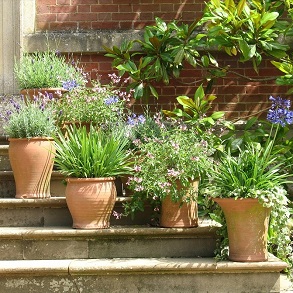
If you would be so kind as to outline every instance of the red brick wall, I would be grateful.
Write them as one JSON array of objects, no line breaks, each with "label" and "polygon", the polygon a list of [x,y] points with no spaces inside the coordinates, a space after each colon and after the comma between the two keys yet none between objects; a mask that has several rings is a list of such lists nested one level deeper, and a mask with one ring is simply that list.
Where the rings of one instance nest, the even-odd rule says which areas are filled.
[{"label": "red brick wall", "polygon": [[[47,30],[106,29],[138,29],[153,22],[155,16],[159,16],[168,21],[175,18],[190,21],[199,16],[203,7],[203,1],[195,0],[125,0],[116,1],[112,0],[37,0],[37,30]],[[275,86],[272,76],[281,74],[270,64],[269,60],[264,60],[260,69],[259,76],[254,72],[250,63],[243,64],[224,54],[218,53],[217,60],[222,66],[231,65],[231,70],[236,71],[238,75],[230,73],[225,79],[219,79],[215,82],[214,91],[218,98],[214,103],[214,109],[226,111],[226,117],[230,119],[244,118],[254,114],[265,116],[266,110],[269,106],[268,99],[269,95],[278,95],[285,96],[287,88]],[[158,90],[160,96],[159,100],[152,99],[148,102],[152,108],[172,109],[178,95],[187,94],[193,96],[195,89],[194,85],[199,86],[204,72],[198,69],[187,68],[182,74],[179,81],[173,81],[167,86],[161,85]],[[111,67],[112,60],[101,55],[92,54],[78,56],[85,67],[86,71],[90,72],[92,78],[102,74],[102,79],[107,80],[107,74],[114,72]],[[245,79],[240,76],[246,76],[252,80]],[[138,102],[135,107],[139,110]]]},{"label": "red brick wall", "polygon": [[158,16],[166,20],[181,19],[185,21],[189,21],[199,16],[205,2],[201,0],[37,0],[37,30],[59,30],[68,29],[72,30],[107,29],[138,29],[142,28],[146,25],[153,23],[154,18]]}]

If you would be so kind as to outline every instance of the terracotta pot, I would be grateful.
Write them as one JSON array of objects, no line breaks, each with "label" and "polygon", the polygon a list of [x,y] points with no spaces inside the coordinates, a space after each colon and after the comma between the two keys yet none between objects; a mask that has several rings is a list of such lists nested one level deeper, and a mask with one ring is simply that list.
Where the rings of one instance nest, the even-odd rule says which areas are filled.
[{"label": "terracotta pot", "polygon": [[75,121],[77,122],[63,122],[61,126],[61,130],[64,135],[67,136],[67,129],[72,126],[76,126],[77,128],[81,127],[85,127],[87,132],[90,132],[91,123],[89,122],[79,122]]},{"label": "terracotta pot", "polygon": [[93,229],[108,228],[110,225],[110,219],[116,200],[117,193],[115,186],[115,177],[108,177],[106,178],[66,178],[67,184],[65,192],[66,196],[66,200],[68,207],[73,219],[73,228],[84,229]]},{"label": "terracotta pot", "polygon": [[[175,228],[186,227],[198,227],[198,208],[196,200],[192,200],[189,202],[172,202],[171,196],[167,196],[162,202],[161,209],[160,226],[165,227]],[[193,188],[196,193],[198,189],[198,181],[193,181]],[[180,183],[178,183],[178,188],[182,188]]]},{"label": "terracotta pot", "polygon": [[55,149],[53,139],[49,138],[32,138],[28,139],[26,138],[22,139],[18,138],[9,138],[9,157],[16,185],[16,198],[50,198],[50,183],[55,154]]},{"label": "terracotta pot", "polygon": [[28,97],[32,100],[35,98],[33,97],[39,97],[39,95],[48,95],[46,94],[52,95],[53,98],[58,99],[62,96],[61,95],[67,92],[69,92],[68,91],[62,88],[39,88],[41,89],[35,88],[31,88],[33,89],[24,89],[20,91],[20,93],[22,96],[23,94],[25,101],[27,96]]},{"label": "terracotta pot", "polygon": [[235,200],[234,198],[215,198],[214,201],[218,203],[223,210],[227,225],[229,245],[229,259],[233,261],[246,262],[254,262],[265,261],[268,259],[267,242],[267,238],[269,222],[269,218],[271,209],[263,207],[258,201],[258,199],[239,199]]}]

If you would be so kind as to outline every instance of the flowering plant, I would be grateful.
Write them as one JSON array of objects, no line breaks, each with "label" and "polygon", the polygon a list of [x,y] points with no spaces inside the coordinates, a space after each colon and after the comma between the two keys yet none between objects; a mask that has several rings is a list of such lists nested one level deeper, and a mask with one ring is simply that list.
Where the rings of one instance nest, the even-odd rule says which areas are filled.
[{"label": "flowering plant", "polygon": [[[290,263],[292,268],[293,261],[292,256],[292,249],[288,224],[290,213],[288,206],[289,201],[287,197],[287,191],[284,187],[285,184],[290,182],[288,178],[291,174],[284,172],[284,161],[279,161],[278,151],[274,151],[274,146],[278,132],[278,128],[282,127],[289,123],[293,124],[293,111],[289,111],[290,105],[290,101],[279,97],[275,98],[271,96],[272,105],[267,115],[268,121],[272,123],[270,133],[264,145],[253,141],[247,141],[244,148],[240,148],[237,155],[233,155],[230,150],[224,152],[217,162],[213,166],[208,173],[209,177],[206,177],[205,187],[201,192],[209,198],[256,198],[265,207],[271,208],[269,231],[268,248],[270,252],[275,253],[280,258]],[[222,214],[216,210],[211,216],[222,224],[222,232],[223,240],[219,246],[218,257],[226,257],[227,251],[226,247],[227,243],[227,236],[225,220]]]},{"label": "flowering plant", "polygon": [[115,75],[110,75],[111,79],[110,83],[103,85],[98,81],[92,81],[93,85],[92,87],[83,86],[74,88],[69,92],[64,94],[60,100],[56,104],[58,115],[58,121],[60,124],[69,122],[72,123],[83,123],[85,122],[97,125],[108,125],[122,120],[125,112],[125,102],[129,99],[129,95],[119,89],[117,85],[120,81],[120,79],[117,80]]},{"label": "flowering plant", "polygon": [[162,122],[162,117],[160,113],[156,113],[152,115],[146,110],[144,114],[140,114],[130,113],[126,118],[126,133],[129,138],[130,142],[130,149],[138,151],[141,147],[141,144],[146,143],[151,138],[161,138],[164,131],[164,127],[162,127],[161,120]]},{"label": "flowering plant", "polygon": [[[199,179],[201,174],[210,164],[209,158],[213,151],[207,142],[195,133],[194,129],[185,127],[185,125],[162,123],[162,120],[157,120],[161,129],[160,137],[149,137],[143,143],[139,140],[136,142],[141,154],[135,157],[134,170],[134,174],[128,181],[129,188],[134,192],[131,201],[125,204],[125,214],[133,214],[138,210],[144,210],[144,201],[149,201],[157,209],[160,202],[169,194],[174,202],[187,202],[193,199],[197,196],[196,192],[193,188],[193,181]],[[182,187],[178,189],[179,181]]]},{"label": "flowering plant", "polygon": [[85,84],[86,80],[85,76],[82,70],[74,60],[66,60],[65,56],[61,55],[60,53],[49,50],[45,52],[35,52],[31,54],[24,54],[19,62],[15,62],[14,69],[15,76],[20,88],[22,89],[37,88],[62,88],[69,90],[77,86]]},{"label": "flowering plant", "polygon": [[14,98],[10,98],[8,102],[4,96],[2,100],[2,105],[5,104],[7,108],[6,112],[1,115],[3,123],[3,128],[8,136],[12,138],[21,138],[44,137],[51,137],[56,130],[56,125],[54,103],[51,101],[49,96],[45,96],[41,99],[36,99],[32,101],[24,101],[23,98],[18,99]]}]

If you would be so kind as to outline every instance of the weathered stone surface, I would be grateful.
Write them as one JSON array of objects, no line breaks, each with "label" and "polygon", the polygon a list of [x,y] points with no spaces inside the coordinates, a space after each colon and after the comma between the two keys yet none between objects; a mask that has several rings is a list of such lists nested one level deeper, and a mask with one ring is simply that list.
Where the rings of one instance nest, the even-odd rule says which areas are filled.
[{"label": "weathered stone surface", "polygon": [[[14,250],[17,244],[18,252],[13,259],[68,259],[73,258],[78,259],[125,258],[176,257],[213,257],[216,240],[215,227],[208,227],[210,226],[188,229],[175,229],[161,228],[139,227],[128,227],[118,226],[107,229],[93,230],[78,230],[67,227],[4,227],[0,228],[0,251],[1,253],[1,243],[3,243],[3,252],[10,249]],[[0,252],[0,259],[2,259],[2,255]]]},{"label": "weathered stone surface", "polygon": [[170,259],[166,258],[158,259],[123,259],[81,260],[40,261],[0,262],[0,292],[20,293],[82,292],[91,293],[126,292],[130,293],[169,292],[182,293],[197,292],[220,293],[257,293],[280,292],[280,276],[279,271],[284,267],[284,263],[272,258],[268,262],[260,263],[244,263],[222,262],[216,263],[214,259]]},{"label": "weathered stone surface", "polygon": [[53,50],[55,49],[64,52],[76,53],[85,52],[93,52],[97,53],[102,52],[104,55],[105,51],[103,45],[110,47],[116,46],[120,44],[125,40],[132,40],[137,38],[141,38],[143,32],[139,30],[93,30],[89,31],[69,32],[68,31],[39,33],[29,34],[23,35],[23,47],[24,51],[28,52],[41,51],[46,51],[48,47]]},{"label": "weathered stone surface", "polygon": [[42,240],[27,240],[23,241],[23,259],[27,259],[31,260],[36,258],[39,259],[48,260],[53,259],[57,260],[63,259],[88,258],[88,243],[86,239],[82,241],[83,240],[76,240],[72,239],[68,240],[59,240],[57,239],[53,240],[49,240],[46,239]]}]

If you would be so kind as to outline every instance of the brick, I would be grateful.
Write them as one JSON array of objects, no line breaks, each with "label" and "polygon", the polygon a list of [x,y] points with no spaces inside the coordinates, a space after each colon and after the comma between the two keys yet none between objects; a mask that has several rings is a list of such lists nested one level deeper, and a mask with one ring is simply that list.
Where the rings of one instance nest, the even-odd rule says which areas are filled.
[{"label": "brick", "polygon": [[77,7],[77,11],[78,13],[91,12],[91,6],[89,5],[78,5]]},{"label": "brick", "polygon": [[[78,5],[82,5],[86,6],[93,5],[97,4],[99,1],[95,0],[71,0],[71,5],[75,6]],[[111,1],[109,0],[108,3],[111,3]]]},{"label": "brick", "polygon": [[36,10],[37,15],[44,14],[52,13],[51,12],[51,6],[49,5],[42,5],[44,6],[37,5]]},{"label": "brick", "polygon": [[67,14],[76,13],[77,11],[77,7],[75,6],[64,5],[60,6],[52,6],[51,9],[51,13],[61,14],[62,13],[69,13]]},{"label": "brick", "polygon": [[112,14],[110,13],[98,13],[97,16],[97,20],[100,21],[112,21]]},{"label": "brick", "polygon": [[56,5],[56,1],[58,0],[39,0],[37,1],[36,2],[37,6],[54,5]]},{"label": "brick", "polygon": [[59,5],[70,5],[71,4],[71,0],[56,0],[56,4]]},{"label": "brick", "polygon": [[37,15],[36,18],[37,23],[39,20],[43,22],[47,22],[48,23],[56,21],[56,15],[54,14],[45,14],[41,15]]},{"label": "brick", "polygon": [[77,29],[77,23],[75,22],[66,22],[64,25],[64,22],[60,21],[62,22],[54,22],[50,23],[50,30],[62,30],[66,29],[69,30],[73,30]]},{"label": "brick", "polygon": [[93,29],[113,29],[113,30],[121,28],[119,26],[119,23],[112,21],[103,21],[105,22],[99,21],[95,21],[97,22],[91,22],[92,28]]},{"label": "brick", "polygon": [[119,6],[117,5],[92,5],[91,8],[91,12],[98,12],[96,13],[104,12],[108,12],[112,13],[120,11],[119,10]]}]

